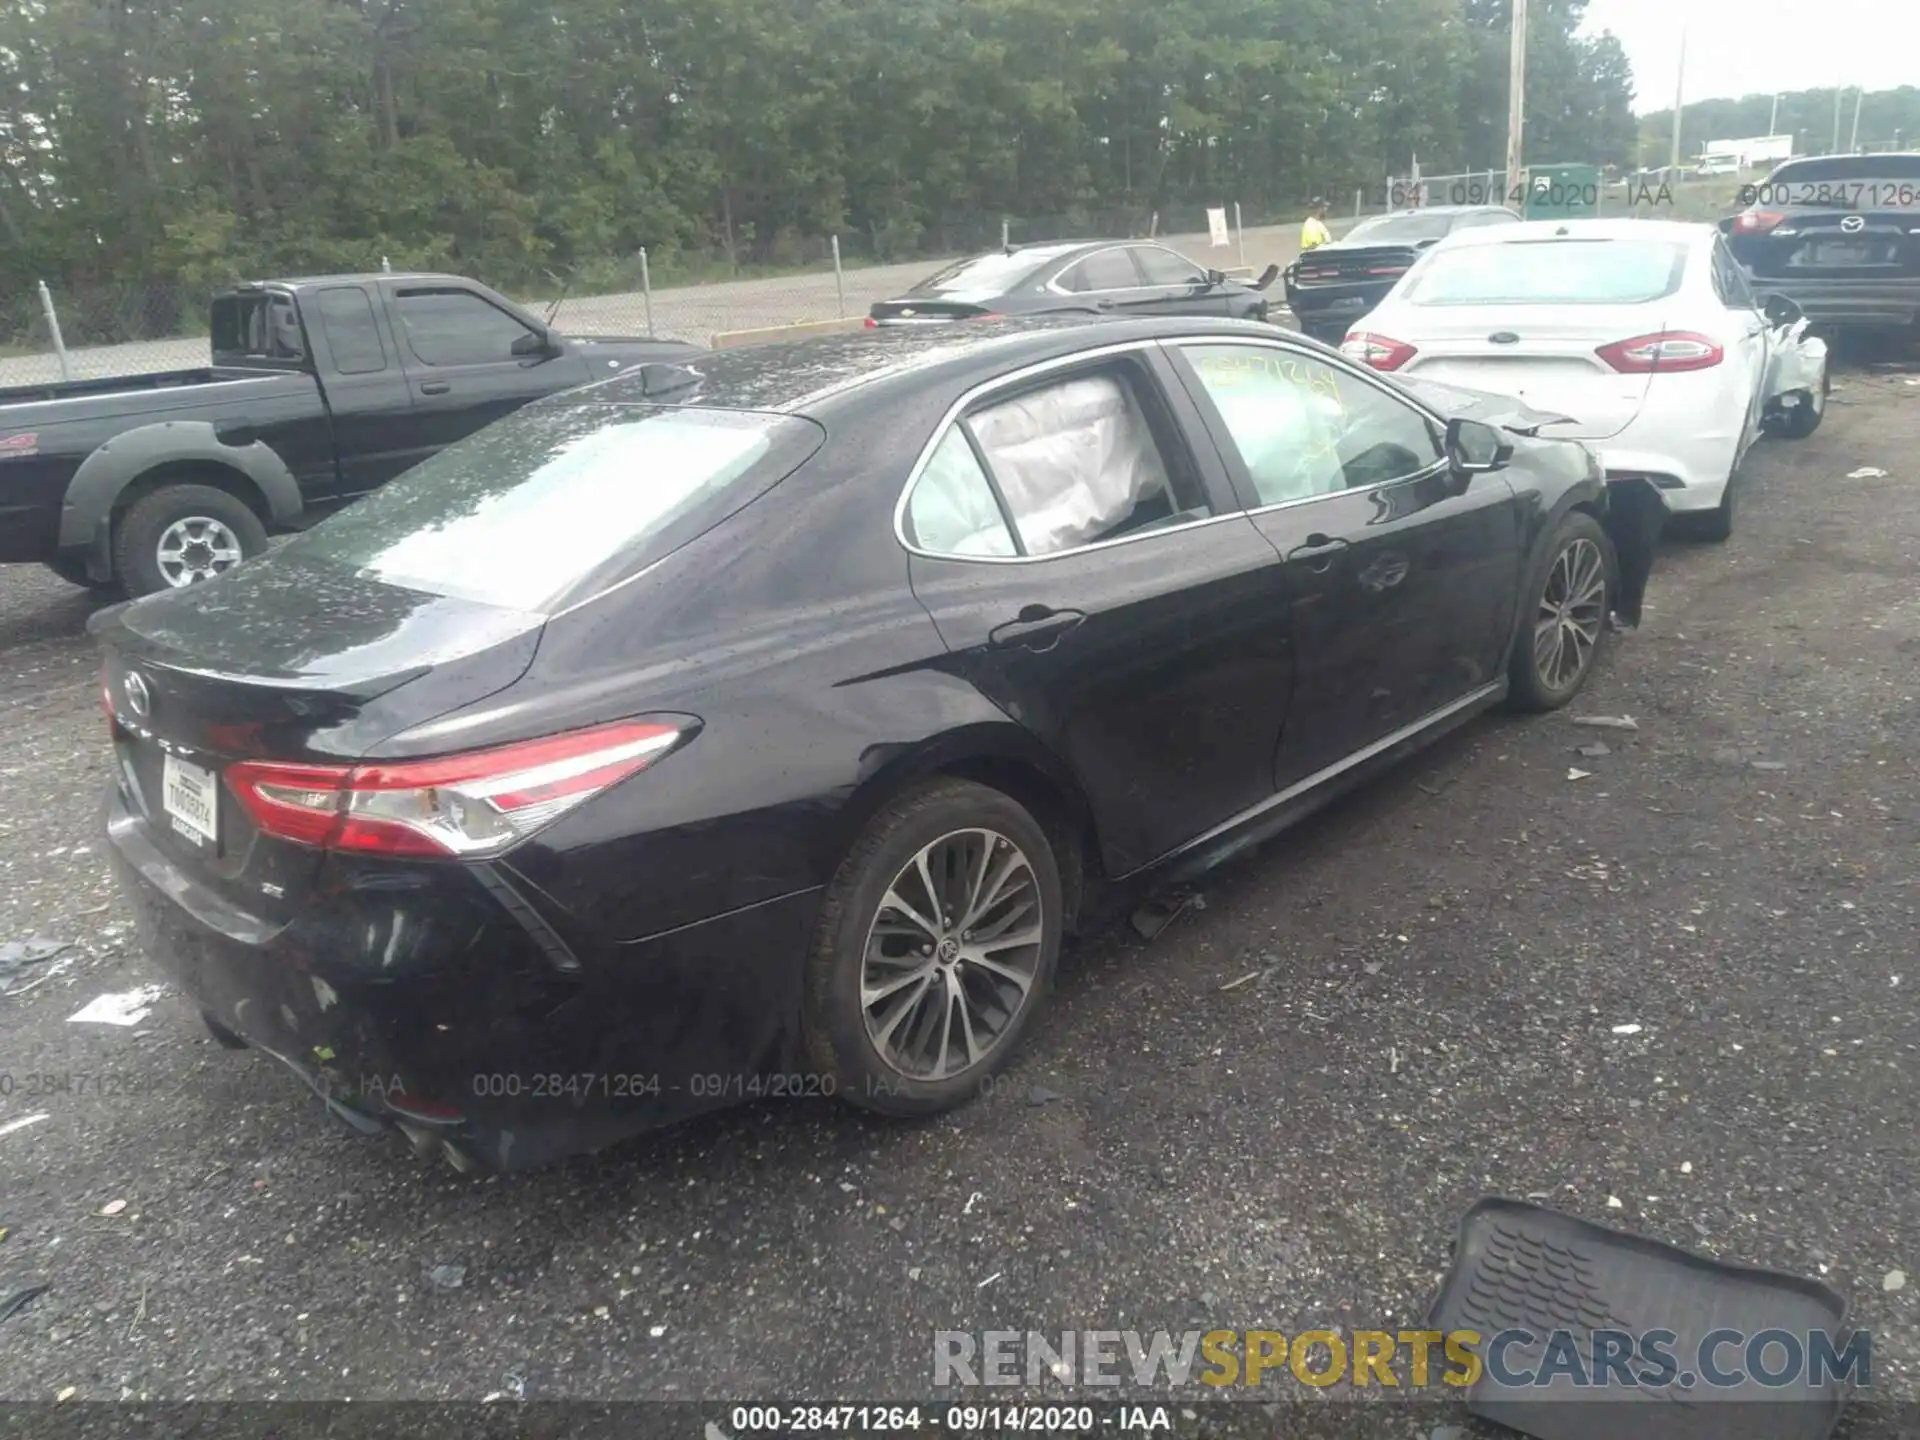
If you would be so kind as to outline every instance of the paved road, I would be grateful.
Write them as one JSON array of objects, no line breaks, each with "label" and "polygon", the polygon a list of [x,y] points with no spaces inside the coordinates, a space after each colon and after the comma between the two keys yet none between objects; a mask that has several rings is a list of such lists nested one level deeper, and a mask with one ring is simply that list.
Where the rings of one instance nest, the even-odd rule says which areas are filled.
[{"label": "paved road", "polygon": [[[826,272],[655,290],[653,302],[654,329],[658,335],[706,343],[715,332],[834,318],[842,312],[831,270]],[[78,350],[69,355],[76,378],[125,375],[207,364],[208,353],[205,340],[164,340]],[[569,299],[554,320],[559,329],[579,334],[647,334],[646,297],[636,293]],[[906,264],[845,270],[845,314],[861,316],[874,301],[891,297],[939,267],[937,259]],[[1258,269],[1271,262],[1286,264],[1298,254],[1298,225],[1247,230],[1245,237],[1246,263]],[[58,362],[52,354],[0,359],[0,386],[59,380]],[[1239,263],[1239,248],[1213,249],[1206,234],[1170,237],[1170,242],[1202,264],[1230,267]],[[545,304],[532,301],[534,312],[545,314]]]},{"label": "paved road", "polygon": [[[173,994],[131,1030],[67,1023],[85,1001],[147,980],[102,866],[93,797],[107,773],[81,595],[31,567],[0,571],[0,940],[44,935],[73,944],[54,977],[0,1004],[0,1296],[41,1281],[55,1288],[0,1326],[0,1397],[483,1397],[896,1397],[926,1392],[935,1328],[1394,1328],[1423,1312],[1460,1213],[1481,1194],[1528,1195],[1718,1257],[1825,1276],[1874,1332],[1877,1385],[1913,1397],[1920,1349],[1920,1284],[1889,1291],[1883,1276],[1920,1271],[1920,1201],[1916,1201],[1920,803],[1920,392],[1897,377],[1852,373],[1819,436],[1760,447],[1733,542],[1665,552],[1646,626],[1619,646],[1579,709],[1638,717],[1637,734],[1599,734],[1561,717],[1484,720],[1206,885],[1206,903],[1150,943],[1112,932],[1080,944],[1037,1039],[993,1098],[935,1124],[887,1126],[822,1103],[750,1107],[536,1175],[476,1184],[335,1128],[263,1059],[221,1051]],[[72,1076],[88,1093],[25,1094],[36,1075]],[[464,1265],[460,1288],[436,1290],[427,1271]],[[1844,1434],[1893,1434],[1860,1418]]]}]

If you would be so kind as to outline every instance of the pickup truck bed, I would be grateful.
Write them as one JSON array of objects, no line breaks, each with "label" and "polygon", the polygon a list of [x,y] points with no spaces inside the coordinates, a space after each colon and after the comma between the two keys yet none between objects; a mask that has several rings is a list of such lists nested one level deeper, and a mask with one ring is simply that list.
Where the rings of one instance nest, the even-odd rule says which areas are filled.
[{"label": "pickup truck bed", "polygon": [[384,483],[419,461],[526,403],[642,364],[682,361],[700,349],[674,341],[564,338],[484,286],[453,276],[379,274],[265,282],[238,288],[213,301],[212,366],[163,373],[0,390],[0,562],[40,561],[75,583],[142,594],[211,577],[265,548],[269,531],[298,528]]}]

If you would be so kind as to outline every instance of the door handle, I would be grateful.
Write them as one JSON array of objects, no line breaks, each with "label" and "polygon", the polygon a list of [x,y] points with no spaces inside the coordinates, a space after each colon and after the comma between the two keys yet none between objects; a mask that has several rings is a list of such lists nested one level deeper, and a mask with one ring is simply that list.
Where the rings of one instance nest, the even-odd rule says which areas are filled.
[{"label": "door handle", "polygon": [[1074,610],[1058,610],[1036,604],[1024,607],[1013,621],[1006,622],[989,632],[988,645],[997,648],[1021,648],[1038,651],[1050,650],[1064,635],[1081,624],[1086,617],[1084,613]]},{"label": "door handle", "polygon": [[443,381],[423,382],[420,388],[423,395],[439,395],[449,393],[451,389],[450,383]]},{"label": "door handle", "polygon": [[1313,573],[1322,574],[1330,570],[1335,560],[1350,548],[1350,543],[1343,539],[1331,538],[1319,532],[1306,537],[1305,543],[1288,552],[1286,558],[1289,563],[1300,564]]},{"label": "door handle", "polygon": [[1116,302],[1110,299],[1102,299],[1095,302],[1095,308],[1102,310],[1110,310],[1115,308]]}]

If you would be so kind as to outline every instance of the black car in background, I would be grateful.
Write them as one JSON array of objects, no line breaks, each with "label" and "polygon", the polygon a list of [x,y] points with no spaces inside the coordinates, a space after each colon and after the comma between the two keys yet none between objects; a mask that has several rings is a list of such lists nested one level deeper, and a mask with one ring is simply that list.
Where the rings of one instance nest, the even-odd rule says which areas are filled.
[{"label": "black car in background", "polygon": [[1203,268],[1167,246],[1151,241],[1075,241],[1012,247],[952,264],[912,287],[903,296],[873,304],[867,322],[869,328],[932,324],[994,316],[1081,313],[1119,317],[1145,315],[1212,316],[1264,320],[1269,310],[1265,289],[1277,275],[1277,267],[1252,284],[1231,279],[1219,270]]},{"label": "black car in background", "polygon": [[1409,210],[1362,220],[1338,240],[1305,252],[1283,272],[1287,300],[1301,328],[1312,337],[1338,343],[1353,323],[1379,304],[1422,251],[1460,228],[1518,222],[1522,217],[1508,208],[1482,205]]},{"label": "black car in background", "polygon": [[1790,298],[1814,324],[1907,329],[1920,322],[1920,153],[1877,153],[1818,157],[1782,162],[1765,180],[1739,190],[1740,212],[1719,223],[1733,254],[1758,288]]},{"label": "black car in background", "polygon": [[97,614],[113,755],[108,850],[146,946],[228,1045],[255,1045],[301,1075],[337,1115],[369,1133],[391,1126],[462,1168],[528,1166],[749,1096],[838,1096],[883,1113],[920,1116],[962,1103],[1004,1065],[1042,1010],[1063,937],[1120,898],[1214,865],[1502,699],[1544,710],[1570,701],[1591,671],[1616,594],[1630,619],[1650,550],[1630,546],[1595,457],[1578,443],[1526,437],[1541,421],[1503,398],[1394,381],[1271,325],[1166,318],[882,330],[703,356],[543,400],[459,443],[279,549],[211,581]]}]

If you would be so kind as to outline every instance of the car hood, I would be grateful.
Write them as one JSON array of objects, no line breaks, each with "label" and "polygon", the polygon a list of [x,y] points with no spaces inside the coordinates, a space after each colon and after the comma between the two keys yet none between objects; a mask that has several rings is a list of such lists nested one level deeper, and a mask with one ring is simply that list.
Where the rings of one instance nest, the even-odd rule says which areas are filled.
[{"label": "car hood", "polygon": [[1546,426],[1571,422],[1571,418],[1561,413],[1536,410],[1514,397],[1426,380],[1396,378],[1395,382],[1444,418],[1463,418],[1497,426],[1522,435],[1533,436]]}]

